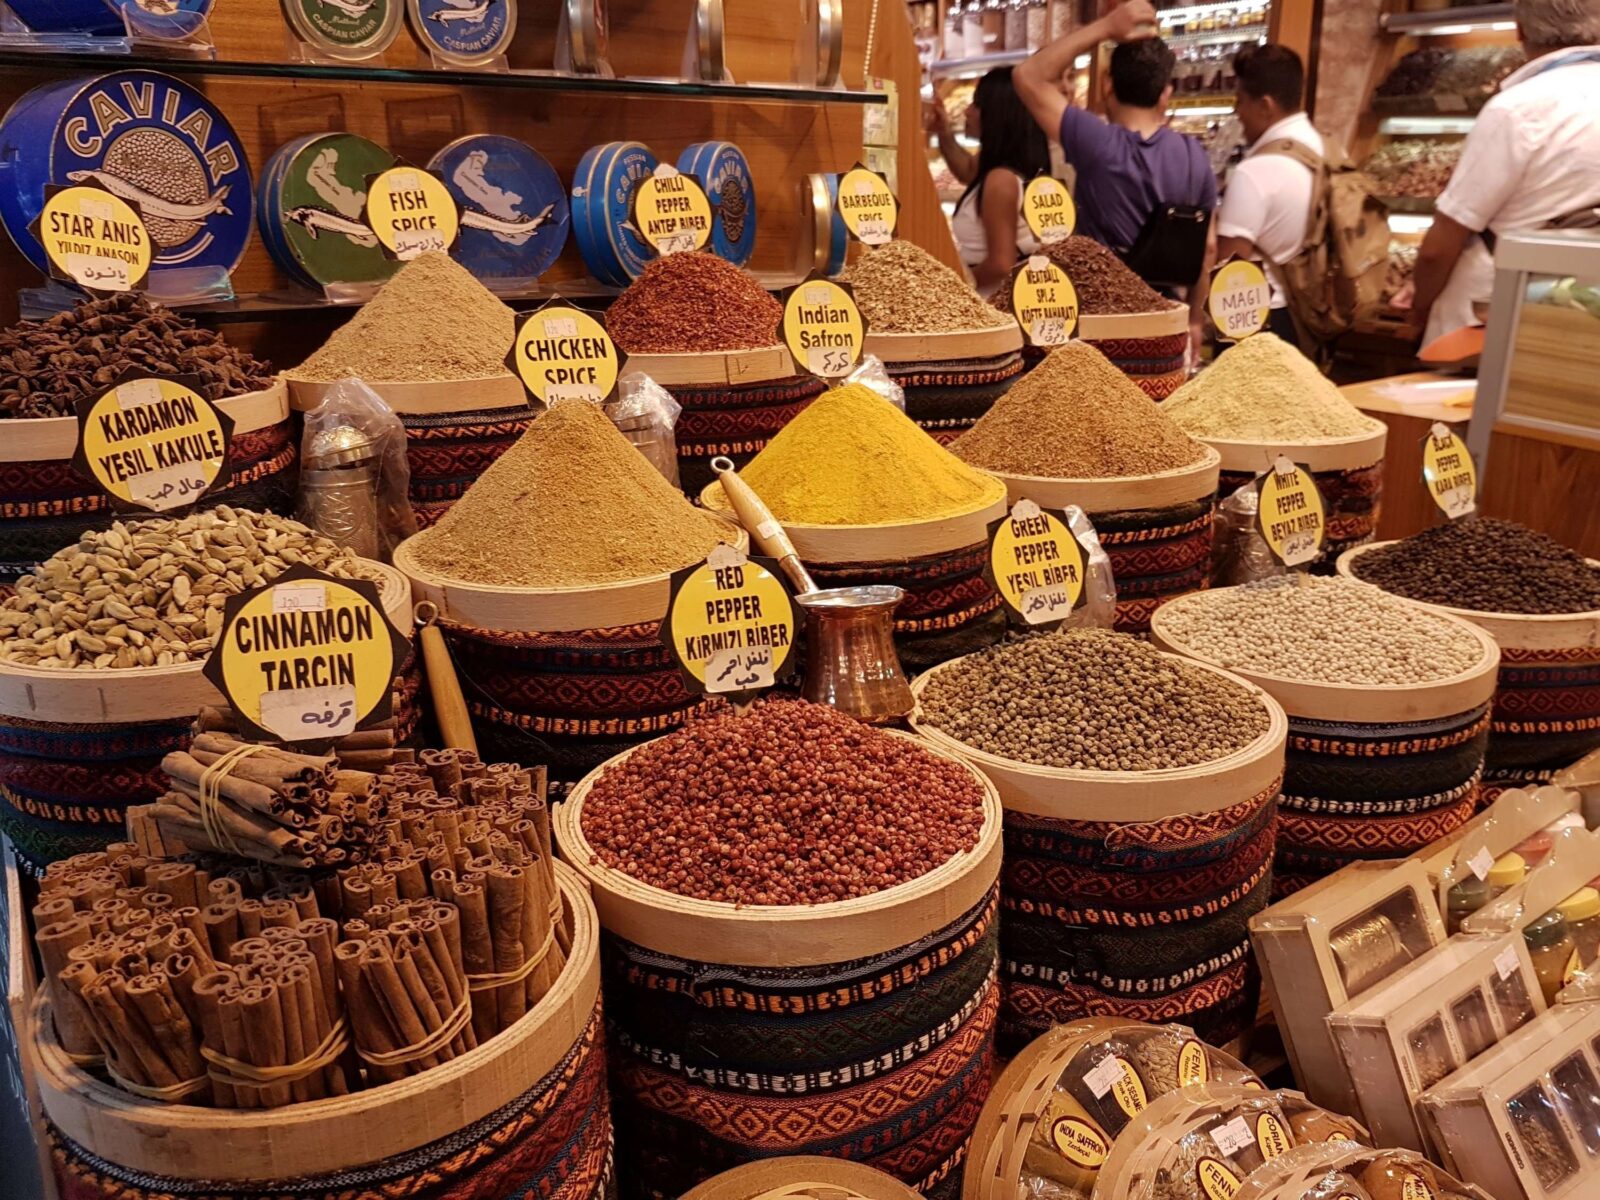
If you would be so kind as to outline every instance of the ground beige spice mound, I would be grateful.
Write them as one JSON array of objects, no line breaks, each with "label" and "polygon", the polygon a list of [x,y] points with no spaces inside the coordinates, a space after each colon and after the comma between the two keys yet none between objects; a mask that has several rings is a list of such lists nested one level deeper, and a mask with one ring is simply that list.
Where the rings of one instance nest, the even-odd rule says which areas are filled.
[{"label": "ground beige spice mound", "polygon": [[1012,315],[1001,313],[980,298],[966,280],[913,243],[896,240],[871,251],[846,270],[842,278],[853,286],[855,297],[872,333],[935,333],[999,327],[1016,324]]}]

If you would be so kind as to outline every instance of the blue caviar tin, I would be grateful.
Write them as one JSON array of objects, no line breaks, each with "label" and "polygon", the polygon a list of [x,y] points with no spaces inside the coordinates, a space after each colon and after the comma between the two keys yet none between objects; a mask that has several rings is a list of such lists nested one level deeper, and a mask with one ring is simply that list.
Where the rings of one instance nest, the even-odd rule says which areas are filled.
[{"label": "blue caviar tin", "polygon": [[505,53],[516,28],[516,0],[407,0],[407,9],[414,34],[425,49],[441,60],[458,66],[471,67],[482,65]]},{"label": "blue caviar tin", "polygon": [[737,265],[745,265],[754,251],[757,226],[755,190],[748,162],[737,146],[725,140],[691,144],[680,154],[676,166],[681,173],[692,175],[707,194],[713,209],[713,222],[709,249]]},{"label": "blue caviar tin", "polygon": [[638,276],[655,253],[632,229],[630,212],[633,193],[639,183],[653,172],[659,160],[646,146],[636,142],[612,142],[593,147],[581,158],[574,176],[572,195],[572,226],[584,261],[597,281],[622,288]]},{"label": "blue caviar tin", "polygon": [[461,208],[461,235],[453,256],[475,276],[484,281],[534,280],[550,267],[563,249],[571,220],[566,188],[550,163],[525,142],[499,135],[474,135],[458,139],[435,153],[427,168],[441,177]]},{"label": "blue caviar tin", "polygon": [[172,76],[146,70],[130,70],[47,83],[21,97],[0,121],[0,221],[23,254],[40,270],[47,269],[43,249],[28,228],[41,211],[46,185],[96,184],[139,205],[156,250],[151,271],[218,267],[231,273],[245,252],[252,223],[253,193],[247,160],[238,138],[225,116],[202,94]]},{"label": "blue caviar tin", "polygon": [[397,164],[395,157],[376,143],[346,132],[304,136],[284,145],[272,156],[263,175],[259,197],[261,237],[273,259],[291,279],[315,289],[331,284],[381,281],[393,274],[399,264],[387,256],[364,219],[366,179]]},{"label": "blue caviar tin", "polygon": [[830,277],[836,276],[844,270],[849,242],[848,228],[838,210],[837,200],[838,196],[839,176],[833,172],[823,176],[827,190],[830,219],[830,232],[828,260],[826,274]]},{"label": "blue caviar tin", "polygon": [[121,9],[133,8],[130,18],[137,32],[153,37],[182,37],[197,31],[213,6],[213,0],[6,0],[18,17],[34,31],[44,33],[122,34],[126,31]]}]

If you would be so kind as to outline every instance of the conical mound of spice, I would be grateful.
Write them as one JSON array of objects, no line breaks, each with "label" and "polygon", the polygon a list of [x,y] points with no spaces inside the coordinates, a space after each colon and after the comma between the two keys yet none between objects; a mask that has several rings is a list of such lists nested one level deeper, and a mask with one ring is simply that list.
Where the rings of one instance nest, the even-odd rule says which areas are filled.
[{"label": "conical mound of spice", "polygon": [[670,353],[723,352],[777,345],[783,308],[753,275],[715,255],[699,252],[669,254],[651,261],[640,276],[614,300],[606,314],[606,327],[616,344],[629,353]]},{"label": "conical mound of spice", "polygon": [[[442,382],[506,374],[505,360],[514,336],[514,312],[446,253],[428,252],[404,264],[357,313],[291,374],[310,381],[331,382],[350,376],[378,382]],[[469,395],[462,406],[472,407]]]},{"label": "conical mound of spice", "polygon": [[[790,421],[740,473],[781,522],[829,525],[873,525],[947,517],[979,510],[1005,496],[1003,484],[960,461],[878,393],[861,384],[847,384],[824,393]],[[706,502],[723,509],[730,507],[719,484],[707,490]]]},{"label": "conical mound of spice", "polygon": [[535,420],[522,437],[485,472],[433,527],[418,535],[411,545],[416,562],[431,573],[466,582],[521,587],[559,587],[636,579],[675,570],[704,558],[730,532],[711,516],[693,507],[614,427],[598,406],[580,400],[557,404]]},{"label": "conical mound of spice", "polygon": [[962,276],[911,242],[896,240],[870,251],[843,273],[842,279],[852,285],[857,303],[873,333],[936,333],[999,327],[1015,323],[1012,316],[999,312],[980,297]]},{"label": "conical mound of spice", "polygon": [[[1114,315],[1160,311],[1182,306],[1160,295],[1104,245],[1083,235],[1073,235],[1044,247],[1042,252],[1062,267],[1072,281],[1078,300],[1080,313],[1092,315]],[[993,295],[991,303],[1009,315],[1014,280],[1026,267],[1025,261],[1018,265]]]},{"label": "conical mound of spice", "polygon": [[1005,474],[1074,479],[1096,479],[1155,474],[1192,465],[1206,457],[1208,451],[1161,413],[1145,394],[1094,347],[1074,340],[1054,350],[1030,373],[1014,384],[974,426],[954,441],[950,450],[968,463]]}]

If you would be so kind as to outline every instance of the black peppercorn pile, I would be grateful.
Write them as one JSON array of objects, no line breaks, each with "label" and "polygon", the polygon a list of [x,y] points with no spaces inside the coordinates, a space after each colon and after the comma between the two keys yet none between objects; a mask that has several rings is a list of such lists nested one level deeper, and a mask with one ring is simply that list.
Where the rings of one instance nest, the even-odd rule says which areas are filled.
[{"label": "black peppercorn pile", "polygon": [[1104,771],[1142,771],[1192,766],[1222,758],[1249,745],[1269,729],[1268,711],[1253,691],[1163,653],[1130,635],[1091,630],[1050,634],[993,647],[951,663],[931,676],[921,695],[922,721],[967,745],[1001,757],[1047,767]]},{"label": "black peppercorn pile", "polygon": [[815,905],[865,896],[917,878],[976,845],[984,824],[983,788],[970,771],[911,742],[866,726],[823,706],[795,700],[770,700],[743,715],[726,712],[701,719],[637,751],[599,778],[583,800],[582,829],[600,862],[650,885],[694,899],[750,905]]},{"label": "black peppercorn pile", "polygon": [[1547,536],[1510,521],[1481,518],[1431,528],[1404,540],[1357,556],[1351,562],[1356,577],[1409,599],[1476,611],[1550,615],[1600,610],[1600,573],[1575,552]]},{"label": "black peppercorn pile", "polygon": [[150,303],[132,292],[100,300],[87,301],[43,321],[23,321],[0,332],[0,418],[34,418],[72,415],[81,397],[100,394],[124,371],[132,367],[149,374],[198,376],[206,399],[216,400],[270,387],[272,380],[271,367],[172,311]]}]

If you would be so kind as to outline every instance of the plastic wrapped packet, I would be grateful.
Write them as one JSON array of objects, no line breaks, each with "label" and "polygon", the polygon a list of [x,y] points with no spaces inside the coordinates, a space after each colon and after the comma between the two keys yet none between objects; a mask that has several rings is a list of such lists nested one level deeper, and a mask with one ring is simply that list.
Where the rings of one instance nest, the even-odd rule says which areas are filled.
[{"label": "plastic wrapped packet", "polygon": [[365,557],[387,561],[398,544],[418,531],[408,496],[409,478],[405,431],[402,421],[379,395],[358,378],[350,377],[330,385],[317,405],[304,414],[300,476],[295,516],[303,523]]},{"label": "plastic wrapped packet", "polygon": [[669,392],[643,372],[627,372],[618,380],[615,398],[605,406],[606,415],[619,430],[674,487],[680,485],[675,425],[682,408]]},{"label": "plastic wrapped packet", "polygon": [[1086,552],[1086,574],[1084,590],[1079,603],[1061,627],[1065,629],[1099,628],[1110,629],[1115,621],[1117,596],[1113,569],[1091,520],[1080,507],[1071,504],[1064,511],[1069,528]]},{"label": "plastic wrapped packet", "polygon": [[864,354],[855,369],[842,380],[840,384],[859,383],[879,394],[903,412],[905,411],[904,389],[891,377],[882,361],[876,355]]},{"label": "plastic wrapped packet", "polygon": [[1289,574],[1290,570],[1272,552],[1261,532],[1258,520],[1259,502],[1259,477],[1241,486],[1218,504],[1214,523],[1213,587],[1226,587]]},{"label": "plastic wrapped packet", "polygon": [[1332,1145],[1302,1145],[1249,1174],[1233,1200],[1488,1200],[1484,1193],[1411,1151]]}]

